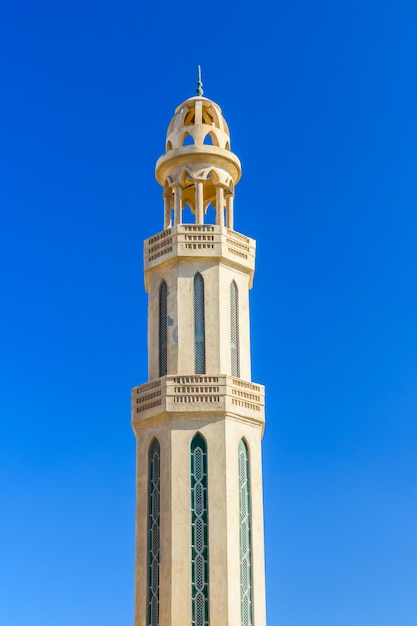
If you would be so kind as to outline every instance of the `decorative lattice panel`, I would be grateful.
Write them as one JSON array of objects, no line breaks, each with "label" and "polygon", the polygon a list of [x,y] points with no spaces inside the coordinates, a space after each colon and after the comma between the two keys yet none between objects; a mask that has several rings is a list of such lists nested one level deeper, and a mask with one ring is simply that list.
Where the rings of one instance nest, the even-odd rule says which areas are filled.
[{"label": "decorative lattice panel", "polygon": [[240,377],[239,352],[239,330],[238,307],[238,289],[234,280],[230,287],[230,297],[231,331],[231,372],[232,376]]},{"label": "decorative lattice panel", "polygon": [[192,626],[209,626],[209,583],[208,560],[208,498],[207,475],[207,448],[206,443],[202,436],[198,434],[194,437],[191,446],[191,565],[191,591],[192,605],[191,610]]},{"label": "decorative lattice panel", "polygon": [[240,578],[241,600],[241,626],[253,626],[252,590],[252,568],[251,545],[251,526],[250,493],[249,458],[247,446],[245,442],[241,439],[238,450],[239,472],[240,534]]},{"label": "decorative lattice panel", "polygon": [[166,282],[164,281],[160,284],[159,295],[159,376],[163,376],[167,374],[167,332],[168,328],[167,315],[167,297],[168,291]]},{"label": "decorative lattice panel", "polygon": [[194,278],[194,345],[195,367],[195,374],[205,374],[205,327],[204,304],[204,281],[201,274],[197,273]]},{"label": "decorative lattice panel", "polygon": [[149,452],[149,456],[148,502],[148,575],[147,626],[159,626],[159,583],[160,561],[160,446],[156,439],[151,446]]}]

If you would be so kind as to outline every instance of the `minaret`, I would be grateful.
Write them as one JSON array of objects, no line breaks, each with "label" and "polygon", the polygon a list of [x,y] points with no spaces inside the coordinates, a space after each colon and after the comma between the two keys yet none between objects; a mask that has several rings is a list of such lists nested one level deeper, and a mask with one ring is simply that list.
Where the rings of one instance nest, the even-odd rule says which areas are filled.
[{"label": "minaret", "polygon": [[[239,158],[231,151],[229,129],[218,105],[203,96],[200,73],[196,95],[178,106],[168,128],[165,152],[156,163],[156,178],[163,188],[164,230],[144,242],[145,287],[148,294],[148,382],[132,390],[132,423],[137,441],[137,493],[135,585],[135,626],[266,626],[265,599],[261,445],[264,426],[264,386],[251,382],[251,365],[249,319],[249,293],[254,275],[255,241],[234,230],[234,189],[242,174]],[[188,205],[193,223],[183,223],[183,210]]]}]

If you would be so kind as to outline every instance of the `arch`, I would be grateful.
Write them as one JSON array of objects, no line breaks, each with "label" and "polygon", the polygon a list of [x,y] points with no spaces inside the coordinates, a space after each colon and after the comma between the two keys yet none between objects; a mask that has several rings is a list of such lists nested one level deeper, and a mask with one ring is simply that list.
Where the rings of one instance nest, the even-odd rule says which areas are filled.
[{"label": "arch", "polygon": [[205,374],[205,368],[206,364],[205,359],[205,335],[204,286],[204,280],[201,274],[197,272],[194,277],[194,350],[195,372],[197,374]]},{"label": "arch", "polygon": [[213,133],[207,133],[204,138],[203,143],[205,145],[213,145]]},{"label": "arch", "polygon": [[226,141],[225,145],[225,149],[230,151],[230,142],[228,141]]},{"label": "arch", "polygon": [[167,364],[168,324],[167,301],[168,289],[165,280],[162,280],[159,289],[159,376],[165,376],[167,373]]},{"label": "arch", "polygon": [[209,626],[209,545],[208,540],[209,536],[208,527],[208,481],[207,444],[205,439],[200,433],[196,433],[190,443],[190,472],[191,494],[191,614],[191,626]]},{"label": "arch", "polygon": [[185,132],[182,137],[181,144],[182,146],[193,145],[194,145],[194,137],[190,134],[191,133]]},{"label": "arch", "polygon": [[148,545],[147,549],[148,555],[148,576],[147,599],[147,624],[150,626],[159,626],[159,592],[160,570],[160,446],[158,441],[155,437],[150,443],[148,455]]},{"label": "arch", "polygon": [[179,179],[178,179],[182,187],[184,187],[188,184],[190,180],[194,180],[194,174],[191,169],[190,171],[188,168],[184,167],[181,172]]},{"label": "arch", "polygon": [[251,513],[250,472],[249,447],[244,437],[239,441],[238,448],[238,465],[239,487],[239,527],[240,549],[240,579],[241,601],[241,626],[253,626],[253,620],[252,566]]},{"label": "arch", "polygon": [[214,168],[209,168],[211,169],[205,170],[205,173],[206,179],[210,179],[212,180],[214,185],[216,185],[219,183],[220,179],[218,173]]},{"label": "arch", "polygon": [[167,141],[166,147],[166,151],[172,150],[172,145],[171,141]]},{"label": "arch", "polygon": [[232,376],[240,377],[239,330],[239,297],[238,288],[236,282],[233,280],[230,286],[230,321],[231,343],[231,372]]}]

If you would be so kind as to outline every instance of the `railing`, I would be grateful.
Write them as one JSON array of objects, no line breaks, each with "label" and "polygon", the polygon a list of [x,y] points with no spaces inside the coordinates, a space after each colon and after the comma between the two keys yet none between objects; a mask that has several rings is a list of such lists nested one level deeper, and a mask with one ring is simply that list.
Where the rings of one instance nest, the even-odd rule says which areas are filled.
[{"label": "railing", "polygon": [[160,259],[165,260],[161,257],[200,255],[205,256],[228,257],[243,265],[253,267],[254,263],[255,245],[254,240],[232,230],[216,225],[191,225],[181,224],[167,229],[145,241],[145,269]]},{"label": "railing", "polygon": [[187,412],[204,411],[205,416],[209,412],[224,413],[234,413],[263,422],[264,404],[264,386],[225,375],[168,375],[132,389],[132,418],[133,422],[163,413]]}]

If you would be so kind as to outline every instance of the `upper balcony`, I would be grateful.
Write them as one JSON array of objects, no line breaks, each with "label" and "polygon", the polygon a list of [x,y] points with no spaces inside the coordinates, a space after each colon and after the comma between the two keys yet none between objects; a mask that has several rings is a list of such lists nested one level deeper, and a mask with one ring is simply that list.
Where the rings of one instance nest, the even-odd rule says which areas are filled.
[{"label": "upper balcony", "polygon": [[254,240],[224,226],[204,224],[180,224],[171,227],[146,240],[144,244],[144,261],[145,277],[148,271],[169,260],[176,257],[183,258],[216,258],[221,259],[250,272],[250,287],[252,284],[255,261],[255,252],[256,244]]}]

